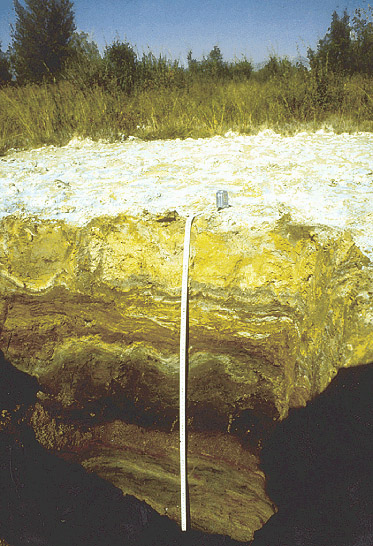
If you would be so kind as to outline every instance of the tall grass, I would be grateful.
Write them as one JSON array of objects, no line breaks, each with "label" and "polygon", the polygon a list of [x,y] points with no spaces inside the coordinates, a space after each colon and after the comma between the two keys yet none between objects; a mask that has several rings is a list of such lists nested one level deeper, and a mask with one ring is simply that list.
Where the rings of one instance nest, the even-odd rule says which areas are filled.
[{"label": "tall grass", "polygon": [[91,89],[84,90],[69,82],[61,82],[56,84],[29,85],[25,87],[8,87],[0,90],[0,151],[4,152],[10,148],[18,147],[27,148],[47,144],[63,144],[76,135],[84,137],[117,139],[119,133],[125,132],[129,134],[136,123],[132,122],[132,116],[127,107],[128,98],[124,95],[110,93],[97,86]]},{"label": "tall grass", "polygon": [[332,74],[320,75],[304,70],[294,70],[262,80],[254,74],[247,80],[218,80],[196,77],[174,83],[171,76],[165,77],[164,82],[137,88],[130,96],[115,85],[107,87],[98,85],[86,86],[69,81],[29,85],[24,87],[7,86],[0,89],[0,153],[4,153],[11,148],[27,148],[50,144],[60,145],[66,143],[74,136],[113,140],[127,138],[130,134],[144,139],[169,138],[206,137],[224,133],[229,130],[250,134],[267,127],[283,133],[294,133],[300,130],[314,130],[326,125],[338,132],[373,131],[373,113],[372,78],[360,75],[348,77],[336,76]]}]

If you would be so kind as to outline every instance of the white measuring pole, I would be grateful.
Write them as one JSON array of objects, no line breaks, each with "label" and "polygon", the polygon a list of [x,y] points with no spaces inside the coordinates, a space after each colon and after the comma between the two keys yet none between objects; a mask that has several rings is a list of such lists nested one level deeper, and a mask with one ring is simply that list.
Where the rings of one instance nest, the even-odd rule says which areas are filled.
[{"label": "white measuring pole", "polygon": [[181,312],[180,333],[180,365],[179,378],[180,382],[179,387],[179,419],[180,441],[180,472],[181,494],[181,531],[187,531],[187,504],[188,500],[187,485],[187,464],[186,441],[186,388],[187,366],[187,358],[188,310],[188,279],[189,257],[191,228],[194,217],[193,214],[186,219],[184,242],[183,264],[182,277]]}]

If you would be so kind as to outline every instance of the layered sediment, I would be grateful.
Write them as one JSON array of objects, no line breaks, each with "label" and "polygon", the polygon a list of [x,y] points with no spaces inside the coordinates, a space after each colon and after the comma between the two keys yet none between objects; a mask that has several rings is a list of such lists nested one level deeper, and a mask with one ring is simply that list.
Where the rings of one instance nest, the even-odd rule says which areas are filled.
[{"label": "layered sediment", "polygon": [[[61,220],[11,216],[3,218],[0,225],[0,348],[11,363],[39,380],[41,391],[31,419],[38,442],[64,457],[71,458],[175,520],[179,519],[178,430],[178,365],[181,276],[185,218],[171,211],[159,214],[99,216],[80,227]],[[286,214],[277,222],[252,227],[225,222],[223,211],[197,217],[192,228],[189,295],[188,464],[192,527],[209,532],[228,534],[238,540],[249,540],[276,510],[265,491],[265,477],[258,464],[261,441],[273,423],[286,417],[290,408],[302,406],[325,389],[340,368],[373,361],[373,285],[371,264],[346,231],[325,226],[297,224]]]}]

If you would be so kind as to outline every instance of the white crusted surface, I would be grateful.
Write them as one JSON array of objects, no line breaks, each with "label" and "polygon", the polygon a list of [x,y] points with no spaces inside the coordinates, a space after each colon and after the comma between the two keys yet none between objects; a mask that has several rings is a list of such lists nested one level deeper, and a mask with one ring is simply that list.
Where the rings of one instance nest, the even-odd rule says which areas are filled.
[{"label": "white crusted surface", "polygon": [[219,222],[229,230],[243,224],[256,226],[277,220],[283,213],[290,213],[293,220],[308,223],[315,223],[350,230],[358,246],[372,259],[373,255],[373,133],[344,134],[338,135],[330,132],[302,133],[287,138],[268,130],[254,136],[245,136],[229,133],[224,137],[146,142],[132,138],[122,143],[109,143],[75,139],[66,146],[59,148],[51,146],[29,151],[12,151],[0,160],[0,217],[12,214],[34,214],[42,218],[63,219],[74,224],[83,224],[98,215],[115,215],[121,212],[138,215],[146,210],[152,213],[161,213],[171,209],[185,216],[191,211],[215,216],[215,193],[219,188],[228,190],[231,207],[219,213]]}]

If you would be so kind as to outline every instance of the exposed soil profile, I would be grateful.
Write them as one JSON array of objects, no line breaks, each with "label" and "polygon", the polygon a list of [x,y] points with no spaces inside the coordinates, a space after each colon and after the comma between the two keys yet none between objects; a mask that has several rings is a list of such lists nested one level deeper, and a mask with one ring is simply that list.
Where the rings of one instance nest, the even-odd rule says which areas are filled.
[{"label": "exposed soil profile", "polygon": [[177,524],[165,516],[161,516],[147,504],[121,492],[118,488],[95,475],[86,471],[77,463],[67,462],[46,450],[36,440],[33,430],[27,423],[28,405],[35,401],[38,388],[36,380],[13,367],[0,353],[0,406],[2,410],[0,426],[0,485],[2,493],[0,497],[0,536],[12,546],[104,546],[194,545],[234,546],[240,544],[226,536],[209,535],[194,531],[181,533]]},{"label": "exposed soil profile", "polygon": [[[270,131],[244,136],[232,132],[213,138],[145,142],[135,138],[115,143],[75,139],[65,146],[9,151],[0,161],[0,351],[0,450],[0,536],[12,546],[152,545],[193,546],[247,544],[253,539],[255,546],[367,546],[372,543],[372,483],[369,474],[372,452],[371,398],[373,350],[372,257],[373,177],[372,133],[338,134],[325,130],[286,137]],[[188,479],[192,533],[180,533],[179,423],[180,303],[185,221],[195,214],[190,243],[188,321]],[[228,190],[230,207],[218,210],[214,199],[218,189]]]},{"label": "exposed soil profile", "polygon": [[[341,370],[326,390],[303,408],[291,410],[289,417],[277,425],[265,442],[261,454],[262,465],[267,477],[267,491],[279,510],[261,530],[255,533],[253,546],[367,546],[373,543],[373,479],[371,468],[373,453],[373,364]],[[124,496],[118,488],[84,469],[78,464],[66,461],[47,451],[36,441],[34,433],[28,424],[28,406],[35,402],[38,386],[35,379],[16,369],[1,356],[0,367],[0,404],[2,411],[0,438],[0,479],[2,494],[0,498],[0,535],[12,546],[120,545],[161,546],[230,546],[242,544],[227,537],[196,532],[181,533],[177,524],[155,512],[150,506],[129,495]]]}]

